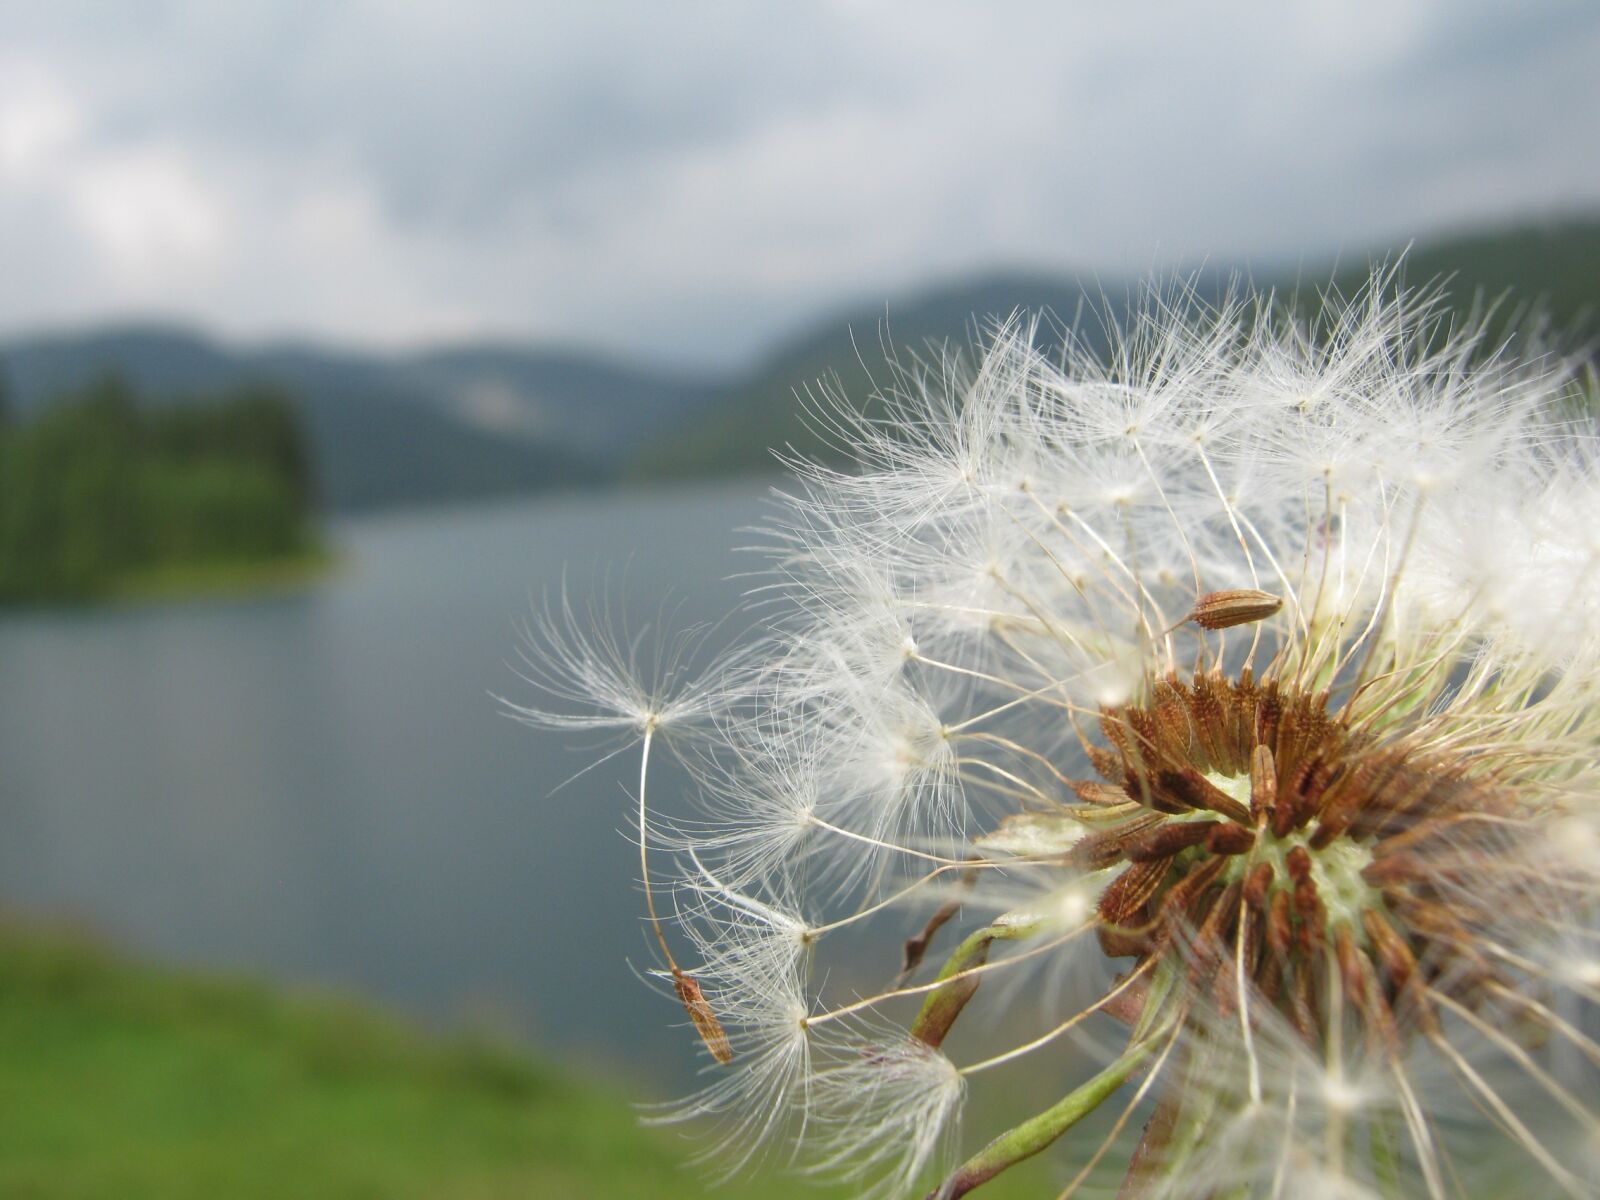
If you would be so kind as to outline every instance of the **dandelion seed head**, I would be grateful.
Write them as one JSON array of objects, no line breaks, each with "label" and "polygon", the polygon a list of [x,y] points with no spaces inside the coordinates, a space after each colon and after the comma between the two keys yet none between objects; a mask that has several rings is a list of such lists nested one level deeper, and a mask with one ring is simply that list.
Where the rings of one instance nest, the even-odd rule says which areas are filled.
[{"label": "dandelion seed head", "polygon": [[[1105,1069],[946,1177],[950,1196],[1047,1145],[1100,1104],[1122,1109],[1088,1166],[1121,1152],[1116,1134],[1148,1097],[1156,1111],[1126,1169],[1153,1173],[1150,1195],[1451,1196],[1478,1142],[1516,1156],[1559,1192],[1582,1194],[1584,1152],[1600,1121],[1573,1063],[1600,1064],[1595,1028],[1600,901],[1600,454],[1559,359],[1490,342],[1482,325],[1453,319],[1438,291],[1407,292],[1382,270],[1356,296],[1323,295],[1309,318],[1239,289],[1209,303],[1181,287],[1153,292],[1099,341],[1066,330],[1059,353],[1037,349],[1037,321],[999,321],[976,350],[899,364],[872,417],[825,398],[818,412],[856,467],[805,466],[773,525],[775,629],[728,684],[677,691],[685,715],[715,713],[722,742],[697,769],[709,817],[666,843],[692,863],[676,894],[707,999],[728,1029],[735,1069],[690,1108],[732,1117],[732,1142],[794,1136],[799,1160],[881,1197],[915,1195],[953,1139],[970,1072],[1018,1068],[1061,1037],[1127,1043]],[[924,900],[927,924],[899,944],[900,981],[873,993],[855,968],[816,972],[839,930],[870,932]],[[625,724],[650,711],[600,654],[580,648],[557,660]],[[949,1036],[966,1008],[986,1008],[1012,1047],[965,1065]]]}]

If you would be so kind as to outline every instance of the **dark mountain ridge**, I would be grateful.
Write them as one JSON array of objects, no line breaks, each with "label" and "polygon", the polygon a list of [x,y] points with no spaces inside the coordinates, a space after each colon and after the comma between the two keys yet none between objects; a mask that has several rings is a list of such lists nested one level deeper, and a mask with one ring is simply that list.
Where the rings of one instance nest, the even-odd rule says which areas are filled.
[{"label": "dark mountain ridge", "polygon": [[[1093,341],[1098,313],[1119,314],[1130,292],[1128,282],[1094,276],[1002,271],[930,287],[883,304],[855,306],[818,319],[773,349],[753,371],[722,379],[661,370],[575,349],[490,341],[386,354],[293,341],[239,347],[174,324],[134,323],[0,340],[0,377],[12,408],[25,413],[110,371],[121,373],[144,396],[160,400],[203,397],[248,384],[275,384],[294,400],[310,435],[321,493],[327,504],[344,509],[604,483],[612,480],[710,476],[775,470],[774,450],[827,456],[825,441],[805,416],[805,393],[825,380],[859,405],[887,378],[885,362],[942,346],[968,347],[983,328],[1019,309],[1072,325]],[[1458,306],[1508,293],[1517,304],[1537,306],[1558,330],[1584,329],[1600,302],[1600,217],[1588,216],[1464,233],[1416,245],[1404,257],[1404,276],[1414,284],[1446,277]],[[1387,252],[1310,268],[1256,269],[1253,283],[1304,299],[1330,279],[1347,292],[1364,283],[1369,262],[1394,259]],[[1224,287],[1232,273],[1219,265],[1192,276],[1203,297]]]},{"label": "dark mountain ridge", "polygon": [[[1124,314],[1131,289],[1129,281],[1012,271],[939,285],[873,308],[864,306],[817,322],[779,348],[748,376],[729,383],[704,411],[703,419],[649,445],[632,463],[631,477],[651,479],[776,470],[774,451],[794,451],[810,457],[831,457],[806,408],[820,380],[859,406],[889,377],[889,357],[928,356],[942,346],[965,350],[985,328],[1015,312],[1050,315],[1039,334],[1046,343],[1061,324],[1072,324],[1092,346],[1102,317]],[[1462,310],[1503,297],[1502,323],[1508,330],[1532,308],[1572,345],[1581,347],[1600,305],[1600,217],[1587,216],[1465,233],[1418,244],[1403,254],[1402,277],[1414,286],[1442,280],[1455,307]],[[1258,269],[1248,274],[1252,284],[1309,306],[1329,283],[1347,295],[1365,285],[1372,263],[1394,262],[1399,252],[1380,251],[1323,265]],[[1236,275],[1230,268],[1216,265],[1173,276],[1191,281],[1201,298],[1215,298]]]}]

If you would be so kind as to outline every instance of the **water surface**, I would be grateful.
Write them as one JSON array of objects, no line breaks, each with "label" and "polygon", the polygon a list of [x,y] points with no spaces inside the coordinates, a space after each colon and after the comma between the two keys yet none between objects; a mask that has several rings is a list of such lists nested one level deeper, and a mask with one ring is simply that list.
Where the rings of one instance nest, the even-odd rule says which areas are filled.
[{"label": "water surface", "polygon": [[761,508],[761,488],[748,484],[679,491],[518,502],[344,521],[334,529],[342,566],[304,593],[256,600],[6,616],[0,630],[0,905],[25,915],[83,920],[124,946],[172,961],[238,968],[369,994],[435,1021],[492,1021],[563,1057],[597,1061],[650,1086],[681,1075],[694,1060],[686,1040],[662,1034],[674,1014],[634,978],[628,961],[649,966],[619,773],[600,770],[549,793],[589,760],[570,738],[535,733],[505,718],[490,693],[532,697],[514,673],[518,627],[538,593],[559,583],[564,565],[577,595],[599,582],[636,613],[653,613],[667,593],[681,599],[680,621],[721,615],[742,587],[727,577],[754,564],[729,550]]}]

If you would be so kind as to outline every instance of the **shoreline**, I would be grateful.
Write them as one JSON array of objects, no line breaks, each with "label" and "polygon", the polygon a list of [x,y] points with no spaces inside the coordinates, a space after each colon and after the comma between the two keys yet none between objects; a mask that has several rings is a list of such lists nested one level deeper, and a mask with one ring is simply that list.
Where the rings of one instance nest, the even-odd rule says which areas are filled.
[{"label": "shoreline", "polygon": [[339,568],[339,555],[321,544],[301,554],[267,560],[185,564],[150,568],[132,572],[114,582],[101,603],[116,606],[272,596],[298,592],[316,585]]}]

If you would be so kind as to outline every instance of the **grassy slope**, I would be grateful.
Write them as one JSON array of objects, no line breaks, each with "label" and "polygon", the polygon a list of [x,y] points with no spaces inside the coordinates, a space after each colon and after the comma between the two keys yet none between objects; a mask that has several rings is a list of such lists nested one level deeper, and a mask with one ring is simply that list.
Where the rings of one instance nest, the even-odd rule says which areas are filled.
[{"label": "grassy slope", "polygon": [[288,998],[256,983],[190,977],[126,963],[75,942],[7,929],[0,944],[0,1195],[35,1197],[501,1197],[667,1197],[694,1190],[674,1141],[639,1130],[626,1104],[600,1090],[575,1085],[506,1052],[467,1042],[432,1042],[399,1023],[348,1003]]},{"label": "grassy slope", "polygon": [[[125,961],[80,941],[0,925],[0,1194],[7,1197],[208,1200],[449,1197],[455,1199],[572,1197],[578,1200],[653,1200],[705,1194],[730,1200],[842,1196],[787,1179],[743,1180],[711,1190],[684,1163],[687,1146],[678,1138],[641,1129],[627,1103],[600,1088],[574,1083],[505,1050],[470,1042],[437,1040],[354,1003],[289,997],[256,982],[192,976]],[[1036,1177],[984,1192],[996,1199],[1046,1190]]]}]

